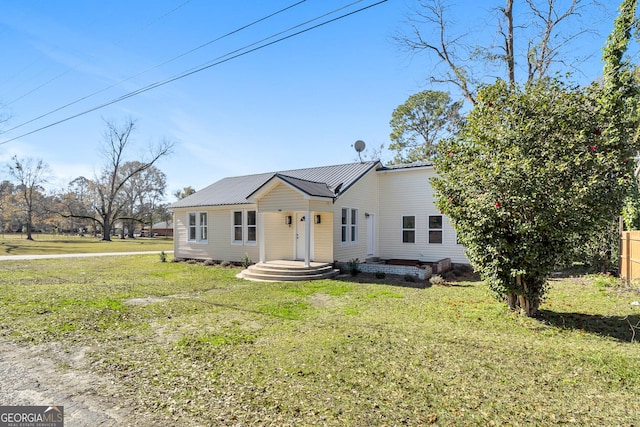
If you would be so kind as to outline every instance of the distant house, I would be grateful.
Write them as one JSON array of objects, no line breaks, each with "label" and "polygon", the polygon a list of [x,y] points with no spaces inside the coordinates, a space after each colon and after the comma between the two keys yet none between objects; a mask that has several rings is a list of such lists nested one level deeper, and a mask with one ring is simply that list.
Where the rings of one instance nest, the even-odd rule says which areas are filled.
[{"label": "distant house", "polygon": [[469,263],[462,245],[458,244],[454,228],[434,204],[434,193],[429,180],[436,173],[430,163],[387,167],[377,161],[365,162],[274,172],[225,178],[173,204],[170,208],[174,214],[174,255],[179,258],[239,261],[247,254],[253,261],[298,260],[308,266],[313,262],[327,263],[374,259],[413,260],[430,263],[447,257],[454,263]]},{"label": "distant house", "polygon": [[153,233],[153,236],[162,237],[173,237],[173,221],[160,221],[162,222],[157,222],[152,225],[151,231],[149,227],[144,227],[141,233],[142,236],[147,236],[151,233]]}]

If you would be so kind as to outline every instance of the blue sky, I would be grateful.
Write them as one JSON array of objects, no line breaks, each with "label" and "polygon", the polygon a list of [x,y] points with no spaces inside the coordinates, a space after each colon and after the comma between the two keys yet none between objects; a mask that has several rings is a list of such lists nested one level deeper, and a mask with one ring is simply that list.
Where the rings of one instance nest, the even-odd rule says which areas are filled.
[{"label": "blue sky", "polygon": [[[226,176],[351,162],[358,158],[351,145],[360,138],[373,148],[389,142],[389,122],[393,109],[419,90],[430,89],[429,75],[438,71],[425,55],[410,57],[392,41],[394,34],[407,30],[406,19],[415,6],[414,0],[391,0],[348,17],[90,113],[26,136],[21,135],[110,101],[152,83],[162,81],[265,38],[339,8],[348,7],[302,28],[369,6],[377,1],[307,0],[285,12],[164,65],[158,65],[298,1],[294,0],[244,1],[194,0],[125,0],[96,1],[0,0],[0,43],[4,57],[0,69],[0,101],[12,118],[0,127],[0,162],[7,162],[12,156],[41,158],[51,166],[56,177],[50,186],[59,188],[78,176],[92,177],[104,162],[98,150],[103,140],[104,119],[120,121],[133,117],[138,125],[128,159],[139,159],[147,146],[166,138],[176,141],[173,155],[156,164],[168,177],[168,201],[173,201],[172,193],[186,185],[199,189]],[[572,50],[590,59],[580,66],[579,78],[588,82],[600,76],[600,50],[612,25],[617,1],[583,18],[594,32],[578,39]],[[494,37],[495,20],[490,7],[503,1],[457,1],[451,12],[451,32],[468,33],[473,41],[483,41],[472,31],[490,28],[481,37]],[[24,123],[96,92],[101,92],[32,123]],[[386,152],[383,161],[394,157]]]}]

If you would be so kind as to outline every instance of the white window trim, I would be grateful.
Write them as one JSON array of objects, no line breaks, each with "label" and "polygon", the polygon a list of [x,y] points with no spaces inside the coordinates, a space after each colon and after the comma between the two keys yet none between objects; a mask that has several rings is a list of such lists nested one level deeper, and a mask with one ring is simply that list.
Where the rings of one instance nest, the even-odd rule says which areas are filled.
[{"label": "white window trim", "polygon": [[[441,214],[437,215],[439,214],[432,215],[428,214],[427,217],[427,244],[441,245],[444,244],[444,215]],[[432,231],[440,231],[441,235],[441,241],[440,243],[434,242],[430,242],[430,232]],[[441,227],[439,228],[430,228],[430,217],[440,217],[441,219]]]},{"label": "white window trim", "polygon": [[[244,228],[244,210],[231,210],[231,228],[230,226],[231,233],[231,245],[243,245],[244,235],[245,237]],[[235,215],[237,212],[241,212],[241,221],[242,221],[240,225],[242,233],[242,236],[240,240],[236,240],[235,233],[237,226],[235,222]]]},{"label": "white window trim", "polygon": [[[340,212],[340,223],[341,245],[346,246],[357,245],[359,240],[359,209],[350,207],[341,207]],[[343,209],[347,211],[347,218],[346,224],[342,224],[342,217]],[[342,229],[345,228],[345,239],[347,240],[342,241]],[[356,214],[356,219],[355,223],[352,222],[353,216],[354,210]],[[353,230],[355,226],[355,240],[352,240]]]},{"label": "white window trim", "polygon": [[[402,214],[401,217],[401,226],[400,241],[402,244],[409,245],[413,244],[414,245],[418,242],[417,233],[418,228],[417,225],[417,220],[418,216],[414,214]],[[413,230],[414,234],[414,241],[412,242],[405,242],[404,239],[404,232],[406,231],[410,231]],[[406,217],[413,217],[414,219],[414,227],[412,228],[405,228],[404,225],[404,218]]]},{"label": "white window trim", "polygon": [[[258,239],[258,213],[257,209],[248,209],[243,212],[245,217],[243,223],[245,228],[243,231],[243,236],[245,240],[244,244],[247,246],[256,246]],[[255,228],[255,240],[252,241],[248,240],[249,234],[249,228]],[[255,225],[249,225],[249,212],[255,212]]]},{"label": "white window trim", "polygon": [[[187,212],[187,242],[192,243],[199,243],[204,244],[208,243],[209,228],[208,213],[207,211],[196,211],[192,212]],[[195,225],[192,226],[195,227],[195,239],[191,239],[190,233],[192,225],[191,226],[190,219],[191,215],[195,215]],[[206,228],[207,239],[201,239],[203,227]],[[200,220],[203,214],[206,215],[206,224],[203,226]]]},{"label": "white window trim", "polygon": [[[257,209],[240,209],[231,211],[230,228],[231,233],[230,237],[232,245],[245,246],[257,246],[258,242],[258,213]],[[248,241],[248,231],[250,227],[254,227],[256,230],[256,241]],[[255,225],[251,226],[248,225],[248,211],[254,211],[256,219],[255,220]],[[235,240],[235,231],[237,227],[241,227],[242,233],[242,240]],[[241,225],[237,226],[235,223],[235,212],[241,212]]]}]

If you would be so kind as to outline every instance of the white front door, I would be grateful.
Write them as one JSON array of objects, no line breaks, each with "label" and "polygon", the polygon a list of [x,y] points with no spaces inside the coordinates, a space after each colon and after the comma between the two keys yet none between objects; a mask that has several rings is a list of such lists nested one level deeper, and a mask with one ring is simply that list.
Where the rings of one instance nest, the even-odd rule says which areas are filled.
[{"label": "white front door", "polygon": [[373,214],[369,214],[366,218],[367,228],[367,255],[375,255],[375,217]]},{"label": "white front door", "polygon": [[305,244],[306,242],[305,223],[307,219],[302,211],[295,214],[295,254],[294,258],[297,260],[305,260]]}]

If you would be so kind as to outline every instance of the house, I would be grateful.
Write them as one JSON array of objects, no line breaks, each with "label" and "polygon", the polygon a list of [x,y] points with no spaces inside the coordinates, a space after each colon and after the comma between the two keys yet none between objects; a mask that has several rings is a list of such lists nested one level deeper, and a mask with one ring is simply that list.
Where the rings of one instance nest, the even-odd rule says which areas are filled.
[{"label": "house", "polygon": [[166,237],[173,237],[173,222],[169,221],[161,221],[159,222],[153,223],[151,227],[145,226],[142,230],[141,235],[145,236]]},{"label": "house", "polygon": [[469,264],[462,245],[457,243],[455,230],[434,204],[434,193],[429,180],[435,173],[432,164],[384,166],[378,161],[362,162],[225,178],[175,203],[170,207],[174,214],[174,256],[178,258],[239,261],[246,256],[261,263],[279,260],[300,261],[308,268],[314,263],[347,262],[354,259],[364,260],[385,259],[432,262],[447,258],[453,263]]}]

